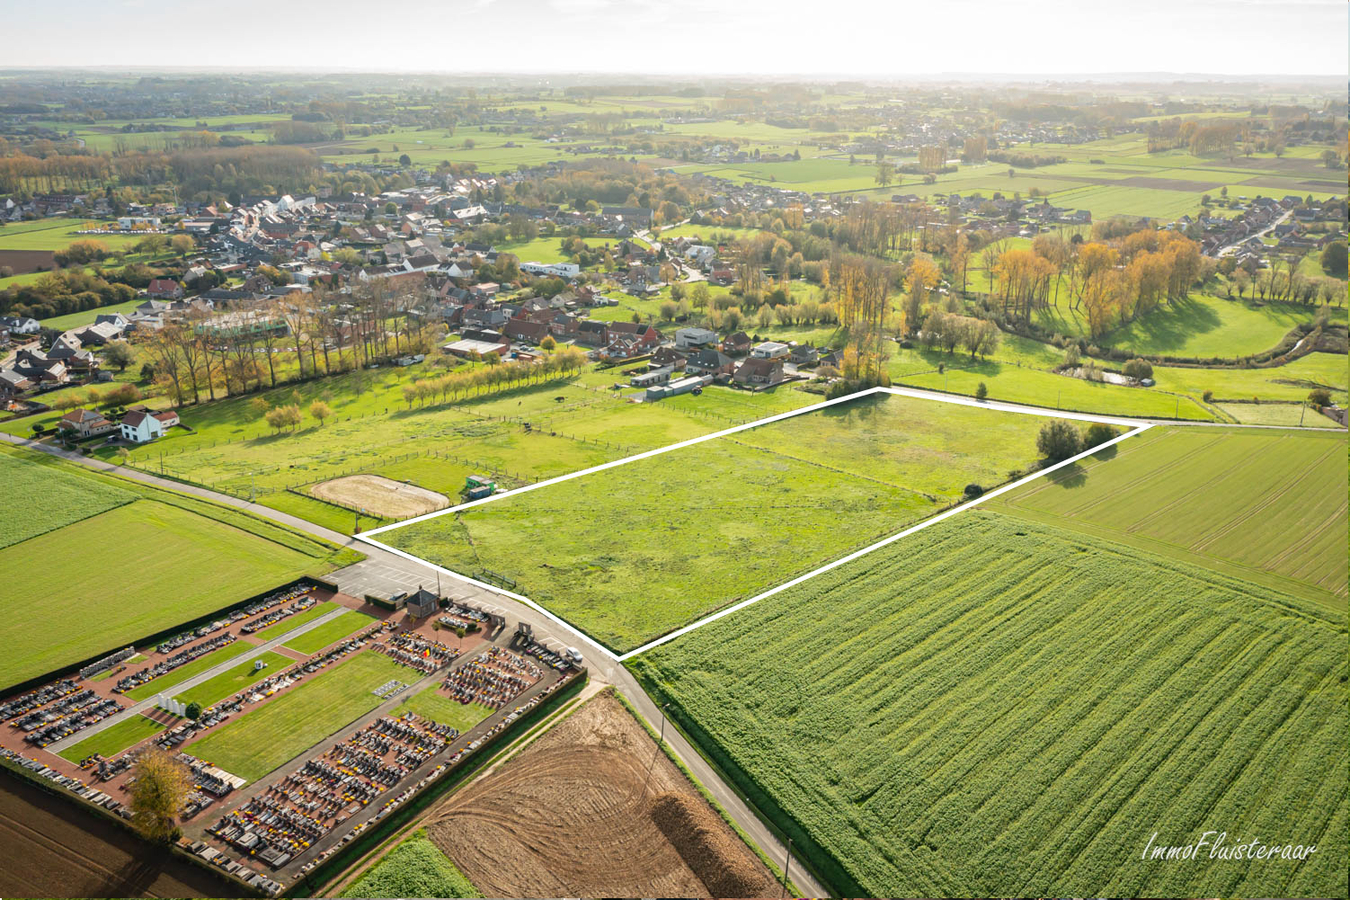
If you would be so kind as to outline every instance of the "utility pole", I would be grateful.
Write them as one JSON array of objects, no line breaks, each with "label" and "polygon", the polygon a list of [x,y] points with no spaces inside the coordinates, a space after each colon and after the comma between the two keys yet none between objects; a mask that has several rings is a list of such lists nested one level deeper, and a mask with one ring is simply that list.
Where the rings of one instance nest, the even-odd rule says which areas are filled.
[{"label": "utility pole", "polygon": [[783,896],[786,897],[787,887],[789,880],[789,874],[792,855],[792,840],[789,836],[787,840],[787,854],[785,862],[783,878]]},{"label": "utility pole", "polygon": [[669,703],[662,704],[660,708],[662,716],[662,720],[660,736],[660,742],[664,744],[664,730],[666,722],[666,714],[665,710]]}]

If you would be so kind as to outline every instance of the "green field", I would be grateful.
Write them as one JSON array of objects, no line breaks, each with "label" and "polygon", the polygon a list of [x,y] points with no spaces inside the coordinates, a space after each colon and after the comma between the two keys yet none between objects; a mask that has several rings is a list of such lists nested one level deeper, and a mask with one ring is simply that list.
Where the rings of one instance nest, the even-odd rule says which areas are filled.
[{"label": "green field", "polygon": [[188,746],[188,752],[249,781],[255,781],[303,752],[382,703],[371,691],[390,680],[417,680],[416,673],[375,652],[363,652],[311,677],[297,687],[236,719]]},{"label": "green field", "polygon": [[238,640],[210,652],[127,692],[126,697],[137,701],[147,699],[169,690],[176,685],[248,651],[253,647],[245,641]]},{"label": "green field", "polygon": [[462,734],[468,731],[495,711],[492,707],[477,703],[465,704],[447,696],[438,693],[438,686],[434,685],[410,697],[393,712],[395,716],[410,712],[441,724],[452,727]]},{"label": "green field", "polygon": [[[1196,293],[1186,298],[1165,302],[1156,309],[1094,341],[1101,346],[1123,349],[1142,355],[1205,359],[1232,359],[1272,349],[1295,325],[1313,322],[1318,307],[1291,303],[1257,303]],[[1086,320],[1062,301],[1060,306],[1043,309],[1038,316],[1039,325],[1051,331],[1070,337],[1087,336]],[[1333,318],[1344,321],[1345,309],[1332,309]]]},{"label": "green field", "polygon": [[[6,492],[0,503],[0,520],[11,521],[32,515],[32,498],[43,496],[47,479],[64,485],[69,478],[85,484],[91,496],[110,488],[133,495],[131,501],[0,550],[0,579],[9,611],[0,633],[8,652],[0,663],[0,685],[9,685],[97,655],[307,574],[321,574],[358,558],[350,553],[233,509],[84,470],[39,454],[5,448],[0,458],[27,462],[30,490]],[[76,617],[98,622],[98,628],[52,626],[50,603],[59,595],[64,608]]]},{"label": "green field", "polygon": [[366,898],[439,897],[476,898],[482,896],[444,854],[428,839],[425,830],[419,830],[396,846],[348,888],[341,897]]},{"label": "green field", "polygon": [[1182,551],[1208,564],[1217,560],[1235,574],[1325,602],[1343,612],[1347,593],[1347,500],[1346,435],[1248,429],[1190,428],[1158,428],[999,498],[995,503],[1013,513],[1052,523],[1072,522],[1075,527],[1165,554]]},{"label": "green field", "polygon": [[127,248],[141,239],[143,235],[114,233],[104,234],[79,234],[80,229],[107,224],[88,219],[52,218],[0,226],[0,250],[59,250],[78,240],[94,240],[105,244],[110,251]]},{"label": "green field", "polygon": [[372,617],[357,611],[349,610],[336,618],[312,629],[282,645],[302,654],[312,654],[376,622]]},{"label": "green field", "polygon": [[702,443],[525,494],[381,533],[381,541],[468,575],[486,570],[515,579],[517,589],[613,648],[625,650],[897,530],[957,500],[969,482],[991,487],[1034,461],[1039,417],[891,396],[874,396]]},{"label": "green field", "polygon": [[93,753],[97,753],[106,759],[112,758],[117,754],[164,730],[166,726],[141,715],[134,715],[103,730],[59,752],[58,755],[71,762],[78,763]]},{"label": "green field", "polygon": [[100,315],[120,313],[129,314],[145,301],[141,299],[138,299],[68,314],[43,320],[41,324],[45,327],[60,330],[65,330],[80,327],[94,322]]},{"label": "green field", "polygon": [[[1286,594],[1085,534],[1000,514],[972,511],[715,622],[630,661],[643,684],[744,792],[793,838],[796,847],[837,896],[1335,896],[1345,887],[1347,790],[1346,615]],[[1210,828],[1269,844],[1316,843],[1309,862],[1161,862],[1139,860],[1153,832],[1157,843],[1187,844]]]},{"label": "green field", "polygon": [[314,605],[303,611],[290,615],[275,623],[254,633],[255,637],[264,642],[273,640],[286,634],[306,623],[338,610],[342,608],[340,604],[332,601],[326,601]]},{"label": "green field", "polygon": [[33,457],[5,448],[0,450],[0,484],[4,484],[4,493],[17,499],[41,499],[41,503],[13,507],[0,517],[0,548],[4,548],[135,501],[138,495],[105,482],[95,482],[69,471],[41,464]]},{"label": "green field", "polygon": [[[206,708],[245,689],[254,683],[284,670],[296,661],[271,650],[247,661],[174,696],[184,704],[197,703]],[[264,661],[268,665],[259,671],[254,668],[257,661]]]}]

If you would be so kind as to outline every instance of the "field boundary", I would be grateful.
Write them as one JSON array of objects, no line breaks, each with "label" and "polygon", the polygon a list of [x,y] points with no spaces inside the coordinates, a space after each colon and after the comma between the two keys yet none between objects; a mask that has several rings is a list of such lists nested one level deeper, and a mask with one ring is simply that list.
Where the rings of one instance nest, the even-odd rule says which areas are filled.
[{"label": "field boundary", "polygon": [[[1121,417],[1056,411],[996,401],[982,401],[959,395],[936,395],[924,390],[878,386],[645,452],[377,528],[352,537],[400,557],[425,566],[457,580],[523,604],[549,619],[614,661],[620,663],[757,602],[863,556],[976,505],[1071,464],[1152,427],[1154,423]],[[877,394],[895,395],[1027,415],[1115,425],[1131,429],[1109,441],[953,507],[905,529],[773,587],[757,595],[714,612],[628,652],[616,653],[575,625],[526,596],[463,573],[457,572],[376,539],[375,535],[609,469],[679,449]]]}]

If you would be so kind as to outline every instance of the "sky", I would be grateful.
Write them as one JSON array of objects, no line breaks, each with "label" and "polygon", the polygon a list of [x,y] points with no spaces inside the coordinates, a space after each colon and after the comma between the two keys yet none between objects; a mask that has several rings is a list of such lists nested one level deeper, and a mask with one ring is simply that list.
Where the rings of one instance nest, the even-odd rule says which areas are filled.
[{"label": "sky", "polygon": [[0,67],[90,66],[528,73],[543,72],[634,73],[653,75],[808,75],[882,78],[951,73],[1049,75],[1141,72],[1347,76],[1347,45],[1340,42],[1350,31],[1347,0],[865,0],[429,0],[378,4],[369,0],[228,0],[218,3],[152,0],[0,0],[0,32],[6,33]]}]

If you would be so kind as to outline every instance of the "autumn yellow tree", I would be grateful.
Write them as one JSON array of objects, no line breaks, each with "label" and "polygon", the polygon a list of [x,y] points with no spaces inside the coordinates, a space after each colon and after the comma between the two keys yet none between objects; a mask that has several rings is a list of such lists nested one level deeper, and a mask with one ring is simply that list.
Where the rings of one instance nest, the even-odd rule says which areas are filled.
[{"label": "autumn yellow tree", "polygon": [[133,813],[132,823],[141,834],[149,840],[166,842],[174,839],[178,832],[177,819],[183,810],[190,784],[187,768],[163,750],[155,749],[141,755],[134,767],[134,778],[130,785],[130,807]]}]

